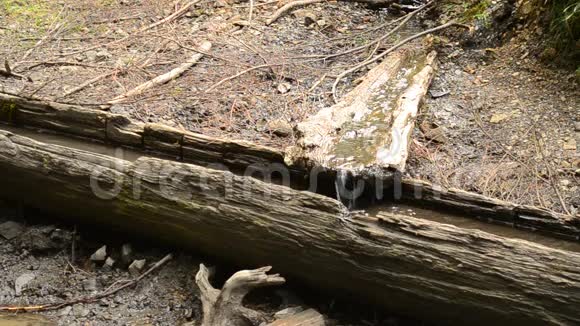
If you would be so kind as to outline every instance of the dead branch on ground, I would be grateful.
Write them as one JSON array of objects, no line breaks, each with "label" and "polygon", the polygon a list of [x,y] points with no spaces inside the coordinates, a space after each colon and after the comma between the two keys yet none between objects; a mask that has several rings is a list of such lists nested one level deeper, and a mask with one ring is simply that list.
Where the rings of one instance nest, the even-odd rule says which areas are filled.
[{"label": "dead branch on ground", "polygon": [[285,283],[285,279],[277,274],[267,275],[272,267],[268,266],[252,270],[244,270],[236,273],[228,279],[221,290],[215,289],[210,283],[209,279],[213,273],[204,264],[200,264],[200,269],[196,275],[195,279],[200,291],[203,313],[203,319],[202,326],[254,325],[258,325],[266,321],[263,314],[257,311],[247,308],[242,305],[242,301],[249,292],[254,289],[267,286],[280,285]]},{"label": "dead branch on ground", "polygon": [[[203,53],[198,52],[192,55],[188,61],[178,67],[173,69],[166,73],[158,76],[128,91],[127,92],[116,97],[108,103],[113,104],[122,102],[126,99],[133,96],[138,95],[151,88],[155,86],[163,84],[167,82],[176,78],[182,74],[188,69],[194,65],[203,57]],[[210,50],[212,45],[209,41],[204,41],[200,46],[200,51],[206,52]]]},{"label": "dead branch on ground", "polygon": [[168,254],[145,272],[136,278],[115,283],[121,284],[122,285],[112,286],[100,293],[93,296],[83,297],[60,303],[55,303],[43,305],[29,306],[21,306],[9,307],[11,306],[0,307],[0,311],[6,311],[14,313],[25,312],[35,312],[55,310],[80,303],[91,303],[112,295],[124,289],[134,285],[173,258],[172,254]]}]

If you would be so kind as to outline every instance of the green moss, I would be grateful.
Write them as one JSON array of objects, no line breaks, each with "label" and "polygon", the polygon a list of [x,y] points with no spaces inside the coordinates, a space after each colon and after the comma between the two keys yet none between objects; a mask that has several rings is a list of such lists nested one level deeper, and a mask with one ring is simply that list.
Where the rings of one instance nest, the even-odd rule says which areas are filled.
[{"label": "green moss", "polygon": [[473,2],[471,3],[467,2],[463,4],[464,10],[462,20],[464,22],[470,22],[474,20],[477,20],[484,23],[485,25],[489,25],[489,14],[487,10],[491,5],[491,0],[480,0],[482,1]]},{"label": "green moss", "polygon": [[16,104],[11,102],[0,102],[0,120],[6,121],[9,122],[13,122],[14,120],[15,115],[16,111]]},{"label": "green moss", "polygon": [[0,5],[1,11],[6,14],[7,17],[21,23],[31,23],[37,27],[43,27],[49,25],[53,20],[56,14],[52,7],[53,3],[51,1],[33,0],[1,0]]}]

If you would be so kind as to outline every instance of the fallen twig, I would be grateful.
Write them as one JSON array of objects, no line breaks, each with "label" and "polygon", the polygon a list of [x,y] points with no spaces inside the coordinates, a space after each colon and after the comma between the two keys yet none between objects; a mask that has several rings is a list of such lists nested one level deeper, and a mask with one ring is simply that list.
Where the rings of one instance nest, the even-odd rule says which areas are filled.
[{"label": "fallen twig", "polygon": [[[186,62],[178,67],[173,69],[166,73],[158,76],[153,79],[146,82],[136,87],[129,91],[114,98],[113,100],[109,101],[110,104],[114,104],[119,103],[132,96],[140,94],[146,90],[158,85],[166,83],[169,81],[174,79],[179,76],[188,69],[194,65],[203,57],[203,53],[199,52],[192,55],[190,59]],[[206,52],[210,50],[212,45],[209,41],[204,41],[200,46],[200,51]]]},{"label": "fallen twig", "polygon": [[277,20],[287,12],[297,7],[304,6],[317,3],[325,2],[327,0],[299,0],[288,3],[280,8],[266,21],[266,25],[270,25],[271,24]]},{"label": "fallen twig", "polygon": [[83,297],[60,303],[55,303],[43,305],[27,306],[4,307],[0,307],[0,311],[6,311],[15,313],[22,312],[37,312],[42,311],[57,310],[67,306],[69,306],[80,303],[89,303],[97,301],[103,298],[114,294],[126,288],[134,285],[167,262],[172,259],[172,254],[168,254],[145,272],[138,277],[123,283],[115,288],[111,287],[104,291],[93,296]]},{"label": "fallen twig", "polygon": [[66,92],[61,96],[58,98],[64,98],[77,92],[85,88],[90,85],[110,76],[113,75],[118,72],[118,70],[114,70],[114,71],[107,72],[103,74],[97,76],[91,79],[72,89]]},{"label": "fallen twig", "polygon": [[0,69],[0,76],[17,78],[20,79],[24,79],[29,81],[32,82],[32,79],[29,77],[13,72],[7,60],[6,59],[4,64],[5,66],[5,70]]}]

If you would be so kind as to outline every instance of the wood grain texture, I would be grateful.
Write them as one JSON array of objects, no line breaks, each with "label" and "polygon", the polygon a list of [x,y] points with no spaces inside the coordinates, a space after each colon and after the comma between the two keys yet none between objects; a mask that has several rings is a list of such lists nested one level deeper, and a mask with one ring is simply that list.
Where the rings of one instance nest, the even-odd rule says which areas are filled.
[{"label": "wood grain texture", "polygon": [[[530,325],[560,324],[571,325],[580,323],[580,254],[556,249],[523,240],[513,239],[405,216],[383,214],[375,218],[349,215],[341,204],[330,198],[194,165],[145,157],[133,162],[39,142],[4,131],[0,133],[0,196],[21,200],[35,206],[56,211],[81,220],[122,227],[134,232],[179,244],[213,256],[220,256],[245,266],[273,265],[275,271],[304,280],[318,286],[353,294],[406,314],[443,322],[468,322],[475,325],[524,323]],[[95,179],[102,191],[95,195]]]}]

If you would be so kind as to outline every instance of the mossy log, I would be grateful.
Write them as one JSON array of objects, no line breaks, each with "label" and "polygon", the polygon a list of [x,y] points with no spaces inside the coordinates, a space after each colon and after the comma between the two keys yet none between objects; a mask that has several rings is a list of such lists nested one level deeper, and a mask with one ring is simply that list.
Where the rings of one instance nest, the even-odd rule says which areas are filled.
[{"label": "mossy log", "polygon": [[394,171],[404,171],[407,158],[411,134],[421,104],[430,84],[436,68],[436,53],[432,52],[427,55],[406,49],[394,52],[365,76],[360,83],[335,105],[324,108],[298,125],[298,145],[290,150],[286,160],[292,164],[310,167],[321,167],[337,171],[347,171],[353,175],[382,175],[391,176]]},{"label": "mossy log", "polygon": [[339,202],[327,197],[267,183],[227,172],[179,162],[147,157],[142,157],[133,162],[93,153],[39,142],[0,130],[0,196],[17,199],[34,206],[54,211],[73,218],[118,227],[178,244],[249,267],[269,265],[286,276],[299,278],[316,286],[350,293],[398,312],[438,322],[480,324],[572,325],[580,323],[580,254],[552,248],[523,240],[513,239],[410,217],[387,214],[371,217],[352,215]]}]

